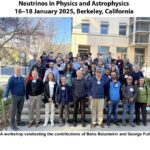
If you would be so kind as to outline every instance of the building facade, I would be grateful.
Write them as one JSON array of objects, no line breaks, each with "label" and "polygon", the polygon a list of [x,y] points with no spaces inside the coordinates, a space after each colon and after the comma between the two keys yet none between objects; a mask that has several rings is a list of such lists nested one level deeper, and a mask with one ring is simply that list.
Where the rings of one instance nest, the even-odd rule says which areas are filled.
[{"label": "building facade", "polygon": [[130,62],[133,64],[138,64],[142,66],[146,67],[146,74],[148,74],[150,65],[150,52],[150,18],[139,17],[135,18],[121,17],[114,17],[116,18],[110,17],[99,17],[101,18],[95,17],[96,18],[92,17],[91,18],[87,17],[75,17],[73,18],[72,19],[72,41],[71,46],[72,46],[71,50],[73,53],[75,57],[77,53],[78,53],[82,54],[90,52],[92,53],[93,58],[97,56],[95,55],[99,52],[106,56],[108,55],[108,51],[112,53],[112,57],[117,58],[118,54],[119,55],[124,59],[129,58]]}]

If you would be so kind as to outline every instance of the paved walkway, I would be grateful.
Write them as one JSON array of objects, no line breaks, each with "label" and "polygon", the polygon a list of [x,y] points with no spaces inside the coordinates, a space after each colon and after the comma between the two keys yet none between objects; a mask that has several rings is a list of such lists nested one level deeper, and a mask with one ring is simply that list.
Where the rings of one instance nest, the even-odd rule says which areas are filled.
[{"label": "paved walkway", "polygon": [[[150,122],[147,126],[143,126],[143,125],[132,127],[128,125],[126,127],[122,126],[119,126],[119,127],[115,125],[113,125],[113,124],[109,127],[105,125],[105,127],[103,128],[101,128],[97,126],[96,128],[92,129],[90,128],[90,124],[87,124],[86,127],[82,127],[79,123],[79,125],[76,126],[78,127],[73,127],[72,125],[70,126],[64,125],[66,126],[61,127],[57,124],[56,123],[54,127],[52,127],[49,125],[45,127],[44,128],[42,123],[39,127],[34,127],[34,126],[30,128],[26,127],[28,126],[20,127],[22,126],[17,127],[19,128],[19,131],[150,131]],[[13,131],[9,128],[11,127],[8,127],[8,131]]]}]

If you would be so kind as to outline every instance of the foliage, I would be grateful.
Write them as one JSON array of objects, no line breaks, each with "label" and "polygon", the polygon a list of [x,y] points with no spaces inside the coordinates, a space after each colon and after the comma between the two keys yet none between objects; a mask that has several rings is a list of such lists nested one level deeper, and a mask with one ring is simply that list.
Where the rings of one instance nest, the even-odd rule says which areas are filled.
[{"label": "foliage", "polygon": [[[3,110],[2,106],[2,102],[1,99],[2,101],[4,91],[1,89],[0,90],[0,112],[4,111]],[[12,99],[10,98],[8,98],[4,103],[4,105],[10,105],[12,103]]]},{"label": "foliage", "polygon": [[150,78],[147,78],[146,76],[145,81],[148,86],[150,86]]}]

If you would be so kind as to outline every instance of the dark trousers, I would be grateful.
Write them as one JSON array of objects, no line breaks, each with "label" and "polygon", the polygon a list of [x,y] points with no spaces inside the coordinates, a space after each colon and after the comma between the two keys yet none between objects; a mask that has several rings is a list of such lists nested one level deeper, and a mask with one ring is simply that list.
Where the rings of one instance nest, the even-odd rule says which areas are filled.
[{"label": "dark trousers", "polygon": [[79,104],[80,105],[81,113],[81,121],[84,126],[85,122],[85,101],[87,100],[84,99],[80,100],[82,99],[74,98],[74,113],[73,117],[75,125],[77,122],[77,116],[79,108]]},{"label": "dark trousers", "polygon": [[140,121],[140,115],[142,112],[142,118],[143,124],[147,124],[147,113],[146,108],[147,104],[145,103],[140,103],[136,102],[135,105],[136,119],[136,121],[139,125]]},{"label": "dark trousers", "polygon": [[21,114],[23,109],[24,103],[24,96],[12,96],[12,103],[11,118],[11,127],[12,127],[16,126],[16,122],[21,122]]},{"label": "dark trousers", "polygon": [[59,107],[59,111],[60,123],[64,122],[63,121],[63,112],[65,109],[65,122],[68,122],[69,120],[69,105],[60,104]]}]

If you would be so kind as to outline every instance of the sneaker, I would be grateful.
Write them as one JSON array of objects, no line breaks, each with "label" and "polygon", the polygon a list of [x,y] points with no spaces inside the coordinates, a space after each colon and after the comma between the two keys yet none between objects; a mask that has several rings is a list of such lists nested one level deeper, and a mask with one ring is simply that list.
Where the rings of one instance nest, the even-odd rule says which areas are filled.
[{"label": "sneaker", "polygon": [[96,126],[96,124],[91,124],[91,128],[95,128]]},{"label": "sneaker", "polygon": [[18,131],[20,129],[15,126],[10,128],[14,131]]},{"label": "sneaker", "polygon": [[31,128],[33,125],[33,123],[29,123],[28,126],[28,128]]},{"label": "sneaker", "polygon": [[130,123],[131,128],[132,127],[135,127],[134,123]]},{"label": "sneaker", "polygon": [[108,120],[107,122],[107,126],[110,126],[110,122]]},{"label": "sneaker", "polygon": [[102,123],[98,125],[102,128],[104,128],[104,124]]},{"label": "sneaker", "polygon": [[126,126],[126,122],[124,120],[122,123],[123,126]]},{"label": "sneaker", "polygon": [[120,126],[118,122],[114,122],[114,123],[116,126]]},{"label": "sneaker", "polygon": [[22,121],[23,122],[17,122],[17,126],[26,126],[26,122]]},{"label": "sneaker", "polygon": [[51,123],[51,127],[54,127],[54,123]]},{"label": "sneaker", "polygon": [[140,126],[140,122],[135,123],[138,125],[136,126]]},{"label": "sneaker", "polygon": [[39,123],[37,123],[36,122],[35,127],[39,127]]},{"label": "sneaker", "polygon": [[45,122],[43,126],[46,127],[48,124],[48,122]]},{"label": "sneaker", "polygon": [[82,123],[82,127],[85,127],[85,123]]},{"label": "sneaker", "polygon": [[73,127],[76,127],[77,125],[75,121],[73,124]]},{"label": "sneaker", "polygon": [[64,123],[60,122],[62,123],[59,123],[59,126],[64,126]]}]

